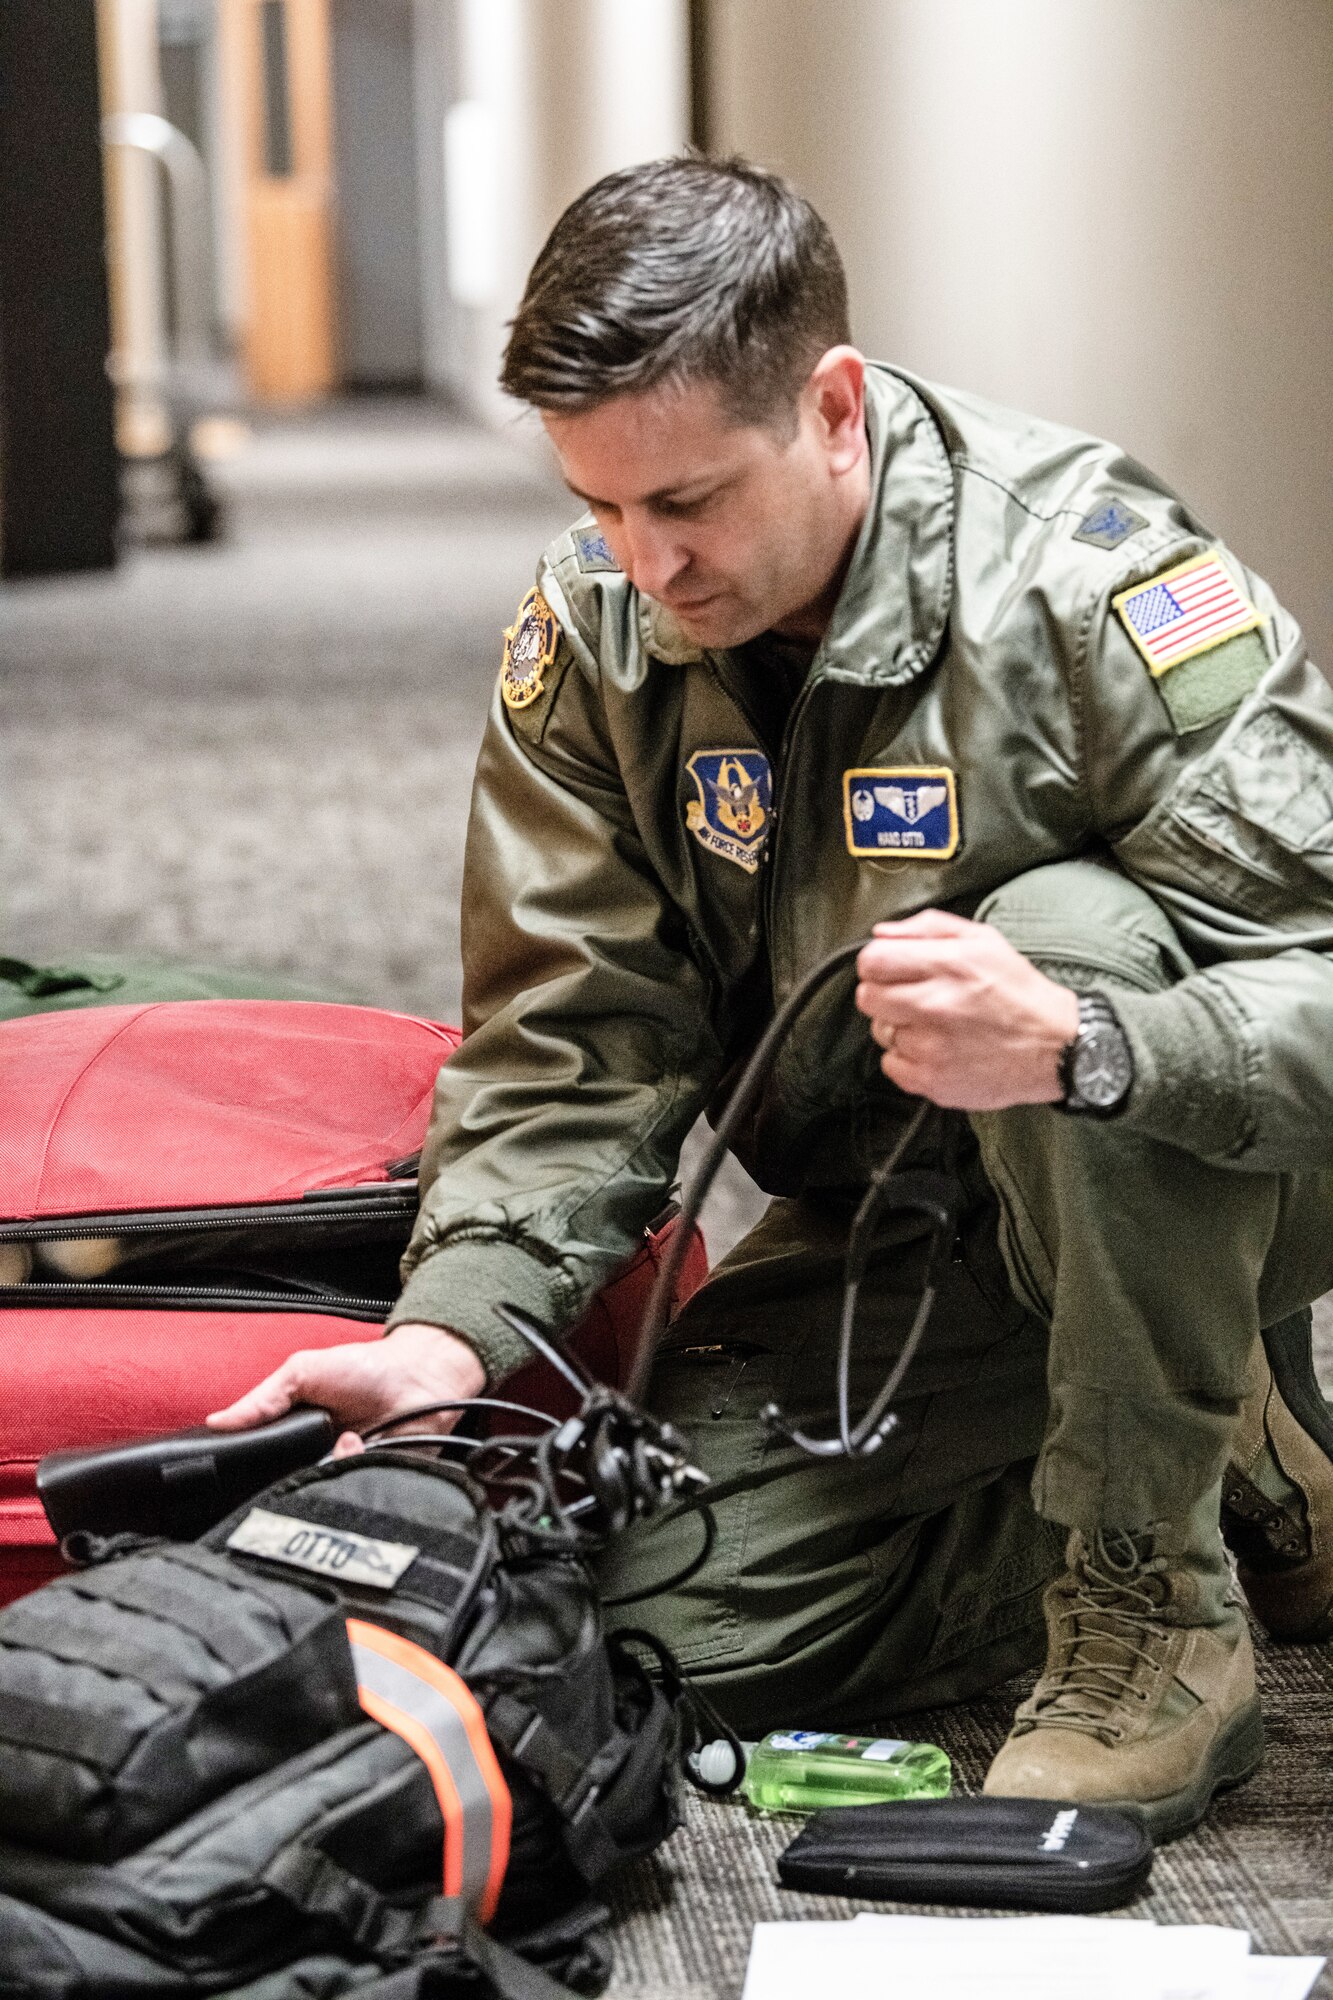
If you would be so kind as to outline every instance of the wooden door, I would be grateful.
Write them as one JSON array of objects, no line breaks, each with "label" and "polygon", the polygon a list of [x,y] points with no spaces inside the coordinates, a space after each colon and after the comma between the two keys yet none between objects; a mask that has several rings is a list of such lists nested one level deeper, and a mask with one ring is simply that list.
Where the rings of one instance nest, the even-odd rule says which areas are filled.
[{"label": "wooden door", "polygon": [[260,401],[291,402],[315,398],[334,386],[337,376],[333,263],[331,94],[328,0],[222,0],[220,15],[229,136],[239,165],[246,273],[242,352],[249,390]]}]

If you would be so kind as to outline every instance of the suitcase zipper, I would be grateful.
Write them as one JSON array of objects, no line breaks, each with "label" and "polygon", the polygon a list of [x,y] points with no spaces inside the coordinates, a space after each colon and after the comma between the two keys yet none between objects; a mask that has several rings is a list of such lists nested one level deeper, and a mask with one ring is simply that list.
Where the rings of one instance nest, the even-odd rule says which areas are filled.
[{"label": "suitcase zipper", "polygon": [[55,1241],[87,1237],[180,1231],[317,1224],[335,1220],[394,1220],[415,1215],[418,1199],[416,1180],[395,1184],[370,1183],[341,1190],[317,1190],[291,1201],[195,1209],[88,1213],[38,1221],[0,1220],[0,1241]]},{"label": "suitcase zipper", "polygon": [[[369,1240],[405,1238],[417,1209],[417,1182],[404,1179],[316,1191],[287,1201],[165,1211],[91,1212],[48,1219],[0,1222],[0,1243],[51,1244],[101,1238],[192,1240],[245,1235],[278,1239],[278,1251],[294,1251],[308,1231],[345,1231],[348,1225]],[[169,1270],[154,1273],[126,1271],[123,1276],[73,1273],[0,1286],[0,1306],[21,1308],[97,1306],[130,1309],[315,1312],[371,1322],[385,1319],[394,1297],[369,1297],[312,1279],[259,1272],[254,1283],[236,1282],[248,1274],[228,1268],[230,1244],[224,1243],[216,1282],[183,1280]]]},{"label": "suitcase zipper", "polygon": [[100,1280],[49,1281],[38,1280],[0,1288],[0,1308],[17,1308],[102,1306],[132,1309],[307,1312],[370,1322],[384,1321],[396,1301],[392,1298],[371,1299],[311,1289],[271,1290],[165,1284],[157,1286]]}]

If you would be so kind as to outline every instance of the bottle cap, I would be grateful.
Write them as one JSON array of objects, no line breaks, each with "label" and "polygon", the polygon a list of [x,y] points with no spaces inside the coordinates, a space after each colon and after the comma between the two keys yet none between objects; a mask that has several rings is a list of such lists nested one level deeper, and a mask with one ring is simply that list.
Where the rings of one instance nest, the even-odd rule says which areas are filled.
[{"label": "bottle cap", "polygon": [[[690,1755],[690,1761],[698,1775],[706,1784],[726,1785],[737,1775],[735,1754],[731,1743],[725,1739],[715,1739]],[[755,1746],[751,1743],[742,1743],[741,1747],[746,1759]]]}]

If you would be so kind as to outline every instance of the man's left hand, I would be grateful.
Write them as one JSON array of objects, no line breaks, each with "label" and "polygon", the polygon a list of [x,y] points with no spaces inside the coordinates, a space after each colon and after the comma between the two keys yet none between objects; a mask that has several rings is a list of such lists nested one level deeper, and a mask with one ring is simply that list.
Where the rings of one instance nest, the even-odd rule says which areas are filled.
[{"label": "man's left hand", "polygon": [[969,1111],[996,1110],[1019,1104],[1058,1101],[1062,1095],[1058,1072],[1060,1053],[1079,1031],[1078,996],[1042,973],[991,926],[930,909],[903,921],[878,924],[857,962],[856,1006],[869,1018],[873,1038],[883,1048],[882,1072],[903,1090],[945,1107]]}]

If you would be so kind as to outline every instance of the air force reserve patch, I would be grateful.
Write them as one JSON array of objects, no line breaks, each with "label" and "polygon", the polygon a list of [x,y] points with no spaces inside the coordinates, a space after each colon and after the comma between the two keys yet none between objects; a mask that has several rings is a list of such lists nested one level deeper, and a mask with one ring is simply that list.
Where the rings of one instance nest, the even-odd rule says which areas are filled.
[{"label": "air force reserve patch", "polygon": [[539,590],[533,588],[522,601],[514,625],[506,630],[501,689],[504,702],[511,709],[523,709],[539,697],[543,690],[545,670],[554,662],[559,641],[559,628],[556,618]]},{"label": "air force reserve patch", "polygon": [[698,796],[686,805],[686,825],[703,847],[755,874],[771,818],[772,804],[771,768],[767,756],[753,747],[701,750],[690,757],[685,767],[696,788]]},{"label": "air force reserve patch", "polygon": [[848,851],[857,858],[943,860],[951,858],[960,844],[955,773],[944,767],[853,768],[844,772],[844,814]]}]

